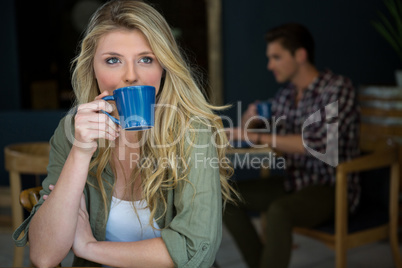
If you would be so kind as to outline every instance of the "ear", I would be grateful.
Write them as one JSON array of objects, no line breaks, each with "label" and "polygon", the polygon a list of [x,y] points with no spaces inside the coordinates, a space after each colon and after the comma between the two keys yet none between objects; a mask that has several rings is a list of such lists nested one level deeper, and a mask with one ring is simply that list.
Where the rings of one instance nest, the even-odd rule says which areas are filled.
[{"label": "ear", "polygon": [[308,57],[306,49],[301,47],[301,48],[296,49],[295,54],[295,58],[298,63],[303,64],[301,63],[306,63],[308,61]]}]

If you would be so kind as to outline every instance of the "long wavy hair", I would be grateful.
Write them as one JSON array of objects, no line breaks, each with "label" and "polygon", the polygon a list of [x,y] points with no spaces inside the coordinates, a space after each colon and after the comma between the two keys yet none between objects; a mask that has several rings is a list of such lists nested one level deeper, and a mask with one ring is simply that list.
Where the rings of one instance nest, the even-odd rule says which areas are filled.
[{"label": "long wavy hair", "polygon": [[[164,73],[156,100],[157,104],[155,111],[155,125],[152,129],[139,133],[143,142],[140,149],[142,159],[146,157],[146,161],[140,161],[140,165],[130,176],[129,182],[126,188],[133,195],[134,183],[137,178],[141,178],[142,193],[151,211],[150,222],[151,227],[157,207],[162,206],[164,212],[161,217],[167,212],[166,192],[177,187],[180,182],[190,183],[187,178],[189,170],[183,171],[182,167],[187,164],[178,162],[188,159],[191,153],[191,146],[185,146],[185,139],[177,139],[186,135],[187,140],[196,140],[195,127],[207,128],[211,130],[220,163],[219,167],[221,190],[224,206],[227,201],[234,201],[238,196],[229,183],[229,179],[233,173],[233,169],[227,161],[221,161],[225,156],[227,140],[221,120],[213,111],[221,110],[227,108],[214,106],[208,103],[200,88],[198,78],[192,74],[191,69],[184,59],[165,19],[151,6],[141,1],[125,0],[119,0],[106,3],[95,12],[90,21],[81,44],[80,54],[74,59],[72,81],[77,105],[93,101],[100,92],[95,78],[93,60],[98,43],[101,37],[112,31],[120,29],[141,31],[145,37],[158,61],[164,69]],[[102,179],[102,174],[107,164],[112,162],[113,150],[112,142],[105,140],[99,140],[99,152],[91,163],[90,167],[97,179],[97,185],[91,185],[100,189],[105,209],[105,223],[108,216],[107,205],[109,201],[105,192],[106,180]],[[160,159],[165,161],[161,166]]]}]

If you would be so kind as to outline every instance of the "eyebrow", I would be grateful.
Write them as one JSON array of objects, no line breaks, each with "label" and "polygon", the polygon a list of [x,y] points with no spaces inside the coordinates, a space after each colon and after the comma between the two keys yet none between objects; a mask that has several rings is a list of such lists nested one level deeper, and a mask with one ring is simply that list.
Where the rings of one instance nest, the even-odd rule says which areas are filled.
[{"label": "eyebrow", "polygon": [[278,57],[281,55],[278,53],[274,53],[270,54],[267,54],[267,57]]},{"label": "eyebrow", "polygon": [[[114,52],[104,52],[106,53],[102,53],[102,55],[109,55],[118,56],[122,56],[121,54]],[[139,53],[138,56],[147,55],[151,54],[154,55],[154,53],[150,51],[146,51]]]}]

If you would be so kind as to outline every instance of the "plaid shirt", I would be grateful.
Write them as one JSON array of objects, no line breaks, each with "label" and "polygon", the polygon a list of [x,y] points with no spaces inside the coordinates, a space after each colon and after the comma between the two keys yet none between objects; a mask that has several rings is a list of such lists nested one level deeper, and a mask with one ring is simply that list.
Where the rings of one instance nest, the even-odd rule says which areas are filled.
[{"label": "plaid shirt", "polygon": [[[272,115],[277,119],[282,116],[286,116],[276,124],[276,133],[280,135],[293,134],[302,134],[306,154],[285,154],[287,174],[285,186],[288,191],[296,191],[310,185],[321,184],[334,185],[336,176],[336,165],[359,155],[358,141],[359,127],[359,111],[356,98],[356,93],[350,80],[342,76],[336,75],[327,69],[319,75],[304,91],[300,101],[296,104],[297,89],[291,84],[280,90],[272,101]],[[359,202],[360,188],[357,174],[349,176],[349,204],[351,211],[355,210]]]}]

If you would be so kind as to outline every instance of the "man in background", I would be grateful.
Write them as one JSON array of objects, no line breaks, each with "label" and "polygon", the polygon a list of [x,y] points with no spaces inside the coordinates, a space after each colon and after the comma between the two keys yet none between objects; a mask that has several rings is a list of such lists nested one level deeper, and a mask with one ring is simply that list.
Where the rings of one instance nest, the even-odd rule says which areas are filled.
[{"label": "man in background", "polygon": [[[257,103],[251,104],[243,115],[241,127],[228,132],[229,138],[235,140],[248,140],[255,144],[268,145],[276,151],[283,153],[286,160],[286,170],[284,176],[238,182],[238,189],[245,201],[239,205],[228,205],[224,217],[225,224],[233,236],[245,260],[250,267],[265,267],[276,268],[287,267],[291,256],[292,240],[292,230],[294,226],[305,227],[314,227],[332,219],[334,215],[336,166],[340,162],[350,160],[359,154],[358,143],[359,114],[356,102],[356,93],[350,80],[327,70],[319,72],[314,64],[314,43],[312,35],[304,26],[297,24],[286,24],[270,30],[266,35],[268,64],[267,68],[273,73],[278,83],[287,83],[272,100],[272,115],[274,119],[282,118],[275,126],[276,133],[250,132],[250,128],[263,125],[263,121],[257,117]],[[264,245],[253,226],[247,213],[250,210],[266,213]],[[357,176],[351,176],[349,188],[349,204],[351,212],[355,209],[359,201],[360,190]]]}]

